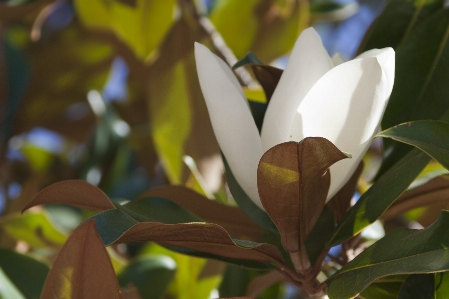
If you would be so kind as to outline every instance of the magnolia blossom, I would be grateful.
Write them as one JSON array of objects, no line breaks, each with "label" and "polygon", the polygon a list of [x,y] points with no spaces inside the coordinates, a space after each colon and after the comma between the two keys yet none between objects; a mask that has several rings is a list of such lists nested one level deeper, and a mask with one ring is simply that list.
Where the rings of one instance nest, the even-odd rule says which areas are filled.
[{"label": "magnolia blossom", "polygon": [[257,189],[257,169],[259,161],[265,151],[278,144],[289,141],[300,141],[306,137],[325,137],[341,150],[351,154],[353,158],[339,161],[330,168],[331,183],[327,199],[329,200],[349,180],[369,146],[378,128],[392,90],[394,80],[395,54],[393,48],[376,49],[365,52],[352,61],[344,62],[338,55],[331,58],[323,46],[321,39],[313,28],[308,28],[302,32],[295,45],[285,69],[268,106],[260,135],[251,114],[247,100],[237,79],[228,65],[201,44],[195,43],[196,66],[201,87],[208,109],[215,135],[232,172],[243,189],[254,202],[262,208]]}]

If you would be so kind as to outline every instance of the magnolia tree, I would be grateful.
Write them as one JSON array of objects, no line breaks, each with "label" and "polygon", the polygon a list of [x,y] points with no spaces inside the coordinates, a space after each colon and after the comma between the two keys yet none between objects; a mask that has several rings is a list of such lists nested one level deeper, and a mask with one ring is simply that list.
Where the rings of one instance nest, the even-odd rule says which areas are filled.
[{"label": "magnolia tree", "polygon": [[[142,120],[139,104],[116,113],[116,107],[101,99],[108,93],[89,92],[88,99],[97,123],[94,141],[90,144],[95,150],[78,176],[63,180],[39,172],[18,197],[23,216],[11,212],[0,219],[0,226],[13,240],[11,250],[0,234],[0,297],[17,298],[205,298],[367,298],[449,298],[449,213],[444,209],[448,206],[449,132],[449,63],[448,54],[449,12],[440,1],[391,0],[366,34],[354,59],[346,61],[338,53],[330,56],[316,30],[307,26],[301,13],[310,9],[302,0],[287,9],[292,15],[264,24],[283,6],[275,1],[258,6],[231,1],[206,17],[201,15],[192,1],[167,2],[145,6],[145,2],[96,4],[97,15],[93,15],[83,1],[76,0],[74,7],[86,27],[112,31],[115,39],[107,41],[121,51],[142,89],[133,89],[135,95],[148,96],[154,150],[159,156],[148,169],[164,167],[165,178],[171,183],[161,187],[136,188],[134,182],[107,175],[132,167],[124,161],[135,160],[130,148],[148,149],[138,134]],[[203,149],[215,141],[198,142],[203,132],[184,114],[191,106],[197,108],[195,117],[210,120],[224,167],[226,188],[209,193],[192,157],[183,158],[191,173],[185,181],[179,162],[193,143]],[[57,202],[77,208],[55,218],[62,222],[75,212],[79,217],[70,236],[56,230],[38,205],[51,212]],[[164,30],[149,42],[136,38],[147,15],[172,17],[178,8],[182,15],[174,24],[158,19]],[[242,47],[243,40],[233,38],[232,16],[236,23],[257,27],[251,43]],[[251,47],[258,49],[262,60],[271,60],[292,49],[284,70],[265,64],[253,53],[241,54]],[[46,32],[39,29],[46,17],[64,6],[64,2],[55,2],[40,13],[33,25],[32,37]],[[276,35],[297,27],[298,19],[303,23],[285,48]],[[310,11],[318,18],[336,8],[312,2]],[[237,18],[237,12],[247,4],[256,19],[253,23],[243,8],[242,19]],[[20,148],[19,137],[5,134],[15,148]],[[334,18],[349,7],[337,7]],[[80,33],[72,28],[66,38]]]}]

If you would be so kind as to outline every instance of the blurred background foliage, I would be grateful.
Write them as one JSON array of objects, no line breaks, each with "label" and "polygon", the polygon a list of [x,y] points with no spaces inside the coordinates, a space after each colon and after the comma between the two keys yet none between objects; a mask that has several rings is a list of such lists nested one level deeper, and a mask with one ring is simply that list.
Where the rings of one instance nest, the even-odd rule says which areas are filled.
[{"label": "blurred background foliage", "polygon": [[[337,52],[346,60],[354,57],[358,49],[392,46],[397,50],[397,79],[391,103],[383,124],[387,128],[400,122],[422,118],[423,101],[404,112],[400,97],[407,84],[400,75],[413,66],[413,54],[419,46],[415,39],[424,39],[437,48],[422,59],[431,67],[436,55],[447,50],[444,24],[432,37],[424,38],[426,29],[413,30],[414,26],[438,11],[437,24],[449,22],[448,12],[441,10],[441,1],[417,1],[393,0],[387,3],[381,0],[132,0],[0,0],[0,298],[38,298],[46,275],[57,253],[75,227],[93,214],[73,207],[54,205],[34,208],[20,217],[20,209],[44,187],[66,179],[83,179],[100,188],[117,203],[132,199],[149,189],[169,183],[185,185],[206,196],[224,203],[233,204],[223,179],[223,165],[197,78],[193,53],[194,41],[205,44],[232,66],[250,50],[263,62],[282,68],[297,37],[304,28],[314,26],[323,38],[323,43],[331,55]],[[138,298],[204,298],[241,296],[245,294],[251,280],[264,272],[225,265],[221,262],[185,256],[151,243],[112,246],[107,248],[121,286]],[[400,219],[426,226],[437,217],[440,207],[413,209]],[[263,102],[265,96],[250,72],[239,68],[238,76],[249,98]],[[278,283],[264,291],[258,298],[300,298],[300,291],[291,285]],[[360,183],[362,193],[368,188],[380,158],[379,143],[366,158],[366,169]],[[381,172],[386,170],[409,150],[388,140],[385,145],[391,149]],[[448,172],[435,163],[431,163],[420,176],[423,182]],[[446,110],[427,108],[428,117],[438,119]],[[431,87],[418,90],[430,97],[435,93]],[[362,41],[373,20],[384,10],[381,16]],[[421,63],[418,68],[427,75],[426,65]],[[389,226],[402,226],[395,219]],[[417,89],[423,74],[417,74]],[[434,97],[435,107],[440,105],[438,97]],[[410,97],[417,93],[410,90]]]}]

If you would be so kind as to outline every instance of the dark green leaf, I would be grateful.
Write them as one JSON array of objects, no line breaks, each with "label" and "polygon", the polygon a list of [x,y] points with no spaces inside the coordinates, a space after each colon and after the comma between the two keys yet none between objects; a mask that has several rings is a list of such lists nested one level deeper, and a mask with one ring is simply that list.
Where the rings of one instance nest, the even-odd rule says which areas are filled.
[{"label": "dark green leaf", "polygon": [[[449,211],[442,211],[438,220],[433,224],[427,228],[422,230],[414,230],[401,228],[392,232],[367,249],[346,265],[328,280],[329,290],[329,297],[333,299],[354,297],[375,280],[381,277],[389,275],[412,273],[424,273],[445,271],[449,270],[449,235],[446,230],[449,224]],[[357,283],[353,283],[356,279]]]},{"label": "dark green leaf", "polygon": [[400,290],[403,283],[404,282],[380,282],[378,283],[374,283],[372,284],[368,287],[360,294],[362,298],[370,299],[373,298],[392,299],[396,299],[398,298],[398,294]]},{"label": "dark green leaf", "polygon": [[245,56],[233,65],[232,68],[235,69],[243,66],[250,65],[263,65],[263,62],[260,61],[254,53],[250,52],[248,52]]},{"label": "dark green leaf", "polygon": [[[448,41],[449,21],[449,10],[440,10],[426,18],[418,13],[414,18],[425,18],[412,27],[406,34],[402,43],[396,48],[396,74],[394,86],[382,123],[382,128],[388,128],[403,122],[426,119],[440,119],[449,107],[447,99],[449,95],[449,88],[444,78],[449,68],[449,61],[445,58],[449,53]],[[384,144],[385,159],[379,172],[378,177],[382,174],[409,151],[410,147],[387,140]]]},{"label": "dark green leaf", "polygon": [[441,299],[446,298],[449,293],[449,272],[443,273],[420,274],[410,275],[409,277],[402,286],[399,294],[398,299]]},{"label": "dark green leaf", "polygon": [[142,299],[159,299],[163,294],[168,285],[173,278],[176,271],[176,265],[174,260],[167,256],[149,255],[139,257],[131,261],[126,267],[122,269],[118,275],[118,280],[121,287],[125,287],[132,283],[137,289]]},{"label": "dark green leaf", "polygon": [[318,220],[312,230],[305,243],[305,244],[309,259],[312,265],[317,261],[320,255],[325,248],[327,240],[329,239],[334,228],[334,223],[335,219],[334,213],[330,207],[325,206]]},{"label": "dark green leaf", "polygon": [[415,148],[399,161],[391,168],[365,193],[361,197],[353,207],[351,207],[337,226],[328,242],[328,246],[334,246],[350,238],[378,219],[387,208],[402,194],[429,162],[430,158],[424,153]]},{"label": "dark green leaf", "polygon": [[268,230],[274,233],[279,234],[277,229],[268,215],[257,206],[254,203],[248,196],[240,186],[235,178],[232,173],[228,165],[224,156],[222,155],[225,168],[228,185],[231,192],[235,200],[239,206],[245,213],[249,217],[263,228]]},{"label": "dark green leaf", "polygon": [[399,45],[407,39],[411,29],[427,18],[428,16],[441,9],[443,5],[441,0],[426,0],[422,1],[400,0],[393,0],[388,2],[386,7],[373,24],[365,37],[364,41],[359,49],[359,53],[372,49],[377,48],[392,47],[396,50]]},{"label": "dark green leaf", "polygon": [[423,151],[436,160],[447,169],[449,169],[449,123],[441,121],[424,120],[422,121],[417,121],[401,124],[381,132],[377,136],[388,138],[414,146]]},{"label": "dark green leaf", "polygon": [[245,294],[251,279],[251,274],[248,269],[243,268],[232,265],[228,265],[224,274],[223,273],[223,278],[219,288],[219,293],[221,297],[233,297],[244,296]]},{"label": "dark green leaf", "polygon": [[11,250],[0,248],[0,267],[9,279],[24,296],[28,299],[39,299],[47,275],[49,271],[49,267],[46,265],[30,257],[23,255]]}]

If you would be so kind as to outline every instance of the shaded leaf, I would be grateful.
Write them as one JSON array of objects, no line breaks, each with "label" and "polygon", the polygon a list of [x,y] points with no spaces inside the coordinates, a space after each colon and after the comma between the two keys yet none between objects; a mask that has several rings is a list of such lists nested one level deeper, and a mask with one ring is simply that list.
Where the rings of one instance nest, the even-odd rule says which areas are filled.
[{"label": "shaded leaf", "polygon": [[13,238],[18,241],[25,241],[30,246],[34,248],[43,248],[54,247],[58,248],[63,245],[67,238],[67,234],[58,229],[50,220],[47,214],[43,212],[39,212],[37,213],[26,213],[23,215],[13,214],[0,218],[0,227]]},{"label": "shaded leaf", "polygon": [[411,30],[434,13],[442,8],[442,0],[428,0],[416,2],[417,1],[401,0],[395,0],[393,1],[389,1],[384,9],[374,22],[365,37],[360,47],[358,52],[361,53],[371,49],[377,48],[392,47],[396,49],[409,38]]},{"label": "shaded leaf", "polygon": [[94,298],[121,298],[120,291],[113,268],[105,248],[95,229],[95,221],[88,221],[76,229],[72,234],[58,255],[48,276],[42,294],[42,299],[53,298],[81,298],[85,299]]},{"label": "shaded leaf", "polygon": [[176,264],[174,260],[169,257],[153,255],[154,256],[142,256],[132,260],[126,267],[122,269],[118,275],[119,284],[123,287],[133,284],[137,289],[142,299],[153,299],[160,298],[163,294],[169,283],[173,278],[176,271]]},{"label": "shaded leaf", "polygon": [[340,151],[329,141],[323,137],[306,138],[299,143],[293,142],[282,143],[273,147],[262,156],[259,164],[257,177],[259,194],[264,207],[281,233],[283,247],[290,252],[295,252],[299,251],[318,219],[325,204],[330,184],[330,175],[327,169],[336,162],[348,157]]},{"label": "shaded leaf", "polygon": [[[449,104],[446,99],[449,95],[449,89],[443,77],[449,67],[449,63],[445,58],[449,52],[447,33],[449,26],[449,11],[440,9],[444,6],[440,1],[422,1],[424,7],[419,4],[411,21],[417,23],[406,29],[402,42],[396,49],[396,71],[394,87],[382,123],[382,128],[389,128],[403,122],[426,119],[440,119],[449,108]],[[379,172],[378,177],[382,174],[409,151],[410,147],[391,141],[384,141],[385,159]]]},{"label": "shaded leaf", "polygon": [[337,226],[328,242],[329,247],[337,245],[355,235],[369,225],[377,220],[399,196],[403,193],[425,166],[429,163],[430,159],[426,154],[416,149],[414,149],[399,161],[391,168],[364,193],[353,207],[349,209]]},{"label": "shaded leaf", "polygon": [[377,136],[381,137],[388,138],[414,146],[423,151],[436,160],[447,169],[449,169],[449,123],[441,121],[429,120],[423,120],[421,121],[415,121],[401,124],[380,132]]},{"label": "shaded leaf", "polygon": [[434,299],[441,299],[446,298],[449,291],[449,275],[447,271],[443,273],[421,274],[410,275],[409,277],[402,286],[399,294],[398,299],[414,298],[427,299],[425,298]]},{"label": "shaded leaf", "polygon": [[224,156],[222,154],[223,162],[225,167],[227,182],[230,190],[235,200],[244,213],[251,219],[263,228],[272,232],[276,234],[279,234],[278,230],[270,218],[267,213],[260,209],[248,196],[241,187],[235,178],[230,169]]},{"label": "shaded leaf", "polygon": [[369,299],[373,298],[392,299],[397,299],[398,297],[399,292],[402,286],[403,282],[381,282],[377,283],[373,283],[360,293],[360,297]]},{"label": "shaded leaf", "polygon": [[382,215],[381,219],[390,219],[399,215],[407,211],[418,207],[431,205],[440,202],[447,203],[449,199],[449,180],[444,177],[438,177],[431,180],[425,184],[406,192],[400,196],[386,212]]},{"label": "shaded leaf", "polygon": [[254,241],[258,241],[262,240],[263,234],[263,230],[245,215],[240,209],[224,205],[212,200],[210,200],[203,196],[182,186],[167,186],[160,188],[155,188],[145,193],[140,197],[161,197],[173,202],[208,222],[214,223],[219,225],[226,229],[231,235],[241,238],[250,238]]},{"label": "shaded leaf", "polygon": [[[40,298],[41,292],[44,285],[45,279],[49,271],[49,267],[45,264],[30,257],[8,249],[0,248],[0,270],[25,298],[37,299]],[[16,298],[14,297],[4,297],[7,298]],[[2,282],[0,285],[3,285],[3,279]]]},{"label": "shaded leaf", "polygon": [[101,210],[114,209],[115,207],[108,197],[98,188],[84,181],[78,180],[69,180],[65,181],[59,182],[45,188],[40,192],[21,210],[24,211],[34,206],[42,204],[63,203],[90,210]]},{"label": "shaded leaf", "polygon": [[[0,281],[2,282],[0,285],[0,298],[8,298],[21,299],[25,299],[25,298],[14,285],[8,278],[2,270],[0,267]],[[34,297],[37,298],[39,297]]]},{"label": "shaded leaf", "polygon": [[305,245],[310,262],[313,266],[318,261],[320,256],[325,249],[327,245],[326,243],[330,237],[335,227],[335,216],[333,211],[326,205],[325,205],[322,212],[317,221],[311,232],[306,240]]},{"label": "shaded leaf", "polygon": [[347,183],[339,190],[335,196],[331,198],[327,205],[335,211],[336,215],[336,222],[338,223],[343,217],[346,212],[350,206],[350,203],[356,189],[358,180],[363,170],[363,160],[361,162]]},{"label": "shaded leaf", "polygon": [[[449,256],[448,252],[449,244],[449,236],[447,233],[447,227],[449,224],[449,211],[442,211],[438,220],[433,224],[427,228],[422,230],[400,229],[395,230],[371,246],[347,264],[339,271],[328,280],[329,290],[329,297],[334,299],[352,297],[356,295],[378,278],[389,275],[412,273],[424,273],[445,271],[449,270]],[[353,283],[356,278],[358,283]]]}]

